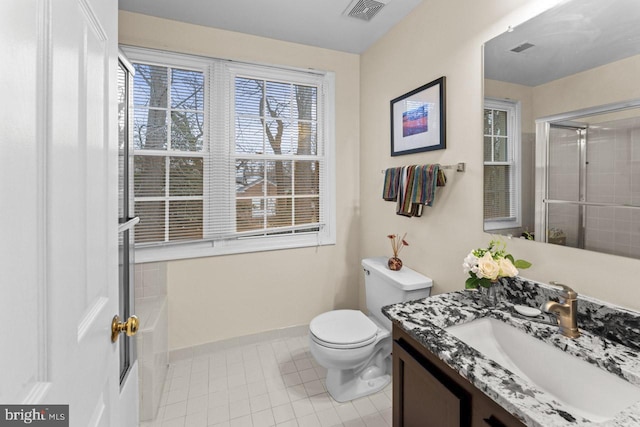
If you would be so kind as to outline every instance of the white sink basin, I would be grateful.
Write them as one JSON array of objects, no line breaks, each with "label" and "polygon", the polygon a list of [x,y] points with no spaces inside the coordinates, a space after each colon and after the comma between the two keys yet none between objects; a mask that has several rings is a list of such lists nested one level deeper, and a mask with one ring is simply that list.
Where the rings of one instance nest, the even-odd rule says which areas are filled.
[{"label": "white sink basin", "polygon": [[465,343],[520,377],[532,383],[539,389],[552,396],[567,407],[574,416],[581,416],[596,423],[612,419],[621,411],[636,402],[640,401],[640,388],[585,361],[581,360],[535,338],[520,330],[493,318],[482,318],[467,323],[450,327],[445,330]]}]

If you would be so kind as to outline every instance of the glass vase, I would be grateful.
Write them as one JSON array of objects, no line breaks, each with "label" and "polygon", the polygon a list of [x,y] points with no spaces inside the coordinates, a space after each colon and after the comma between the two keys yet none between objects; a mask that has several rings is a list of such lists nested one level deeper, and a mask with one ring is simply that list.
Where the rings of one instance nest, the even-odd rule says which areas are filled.
[{"label": "glass vase", "polygon": [[480,286],[479,289],[481,300],[486,306],[491,307],[495,307],[498,302],[497,290],[498,292],[498,281],[491,282],[491,284],[489,287]]}]

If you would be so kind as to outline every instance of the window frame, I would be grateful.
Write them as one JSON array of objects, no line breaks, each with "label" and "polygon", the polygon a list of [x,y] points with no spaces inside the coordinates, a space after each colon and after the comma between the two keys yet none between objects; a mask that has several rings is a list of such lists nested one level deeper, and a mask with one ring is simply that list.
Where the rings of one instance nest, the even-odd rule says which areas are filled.
[{"label": "window frame", "polygon": [[[238,237],[227,239],[217,239],[210,237],[195,241],[136,245],[136,263],[160,261],[298,248],[336,244],[335,117],[335,73],[238,62],[129,46],[120,46],[130,61],[161,66],[203,71],[205,78],[205,156],[213,157],[219,155],[227,156],[229,163],[235,164],[234,115],[233,93],[235,76],[239,74],[271,78],[298,83],[308,83],[317,86],[324,100],[318,111],[323,121],[318,123],[318,132],[322,132],[323,140],[324,173],[319,182],[320,204],[324,221],[318,232],[283,234],[279,235]],[[205,170],[203,180],[203,233],[207,234],[208,216],[212,213],[205,207],[216,197],[210,187],[214,179]],[[232,175],[225,180],[228,193],[222,196],[235,199],[235,180]],[[235,201],[230,210],[235,215]],[[216,119],[221,126],[212,126]]]},{"label": "window frame", "polygon": [[[483,128],[484,130],[484,114],[487,109],[505,111],[507,112],[507,129],[512,131],[507,131],[507,153],[511,153],[510,159],[506,161],[485,161],[483,156],[483,170],[488,166],[511,166],[511,171],[509,175],[510,187],[513,188],[511,204],[513,216],[495,219],[485,219],[483,213],[483,221],[484,231],[493,231],[517,228],[522,227],[522,199],[521,176],[522,163],[521,154],[521,105],[520,101],[505,99],[485,97],[483,108]],[[485,137],[494,135],[485,135],[483,130],[483,144]],[[486,197],[486,195],[483,187],[483,197]]]}]

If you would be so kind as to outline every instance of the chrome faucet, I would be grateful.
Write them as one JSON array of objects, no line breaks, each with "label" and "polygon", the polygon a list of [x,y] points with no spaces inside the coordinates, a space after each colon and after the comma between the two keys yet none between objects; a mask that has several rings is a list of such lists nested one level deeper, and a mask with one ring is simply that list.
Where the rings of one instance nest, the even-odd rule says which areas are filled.
[{"label": "chrome faucet", "polygon": [[562,288],[559,299],[559,302],[552,301],[548,301],[541,305],[541,310],[545,312],[554,314],[557,316],[560,332],[563,335],[570,338],[576,338],[580,336],[577,324],[577,298],[578,294],[568,286],[554,282],[550,282],[551,285],[558,286]]}]

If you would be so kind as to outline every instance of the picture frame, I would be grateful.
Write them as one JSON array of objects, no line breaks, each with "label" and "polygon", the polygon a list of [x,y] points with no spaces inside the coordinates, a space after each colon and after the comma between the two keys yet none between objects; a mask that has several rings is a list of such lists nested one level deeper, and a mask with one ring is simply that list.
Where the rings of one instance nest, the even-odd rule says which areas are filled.
[{"label": "picture frame", "polygon": [[446,149],[445,77],[443,76],[390,101],[391,123],[391,156],[396,156],[434,150]]}]

